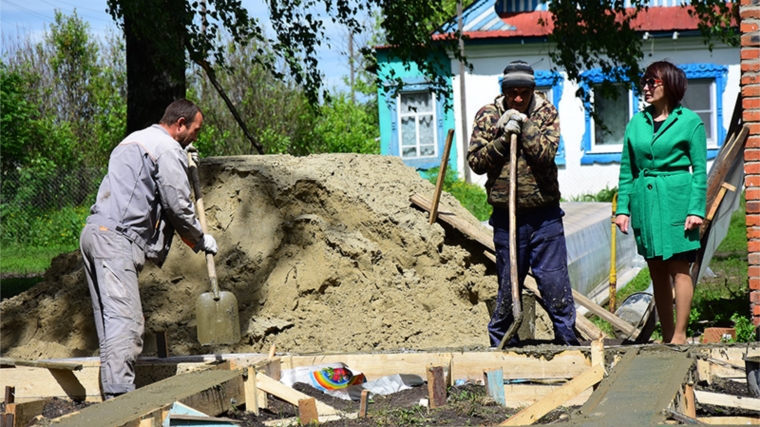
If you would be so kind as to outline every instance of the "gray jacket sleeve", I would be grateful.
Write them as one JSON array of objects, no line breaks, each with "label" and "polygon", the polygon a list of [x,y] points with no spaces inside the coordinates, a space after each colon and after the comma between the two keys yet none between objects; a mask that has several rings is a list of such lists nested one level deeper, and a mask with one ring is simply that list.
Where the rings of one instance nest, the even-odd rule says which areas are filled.
[{"label": "gray jacket sleeve", "polygon": [[200,223],[195,214],[195,206],[191,198],[191,187],[188,178],[188,163],[185,152],[180,148],[168,150],[161,154],[157,161],[156,179],[163,212],[170,223],[185,243],[193,248],[202,239],[203,233]]}]

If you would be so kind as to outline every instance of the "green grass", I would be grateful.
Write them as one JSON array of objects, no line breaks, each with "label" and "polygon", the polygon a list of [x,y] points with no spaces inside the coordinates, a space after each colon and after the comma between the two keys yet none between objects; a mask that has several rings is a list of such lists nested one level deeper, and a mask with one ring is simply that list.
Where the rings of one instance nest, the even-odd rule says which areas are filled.
[{"label": "green grass", "polygon": [[58,255],[79,249],[77,245],[67,244],[69,245],[58,245],[47,247],[35,247],[19,246],[3,247],[0,253],[0,272],[3,275],[20,275],[41,274],[50,267],[52,259]]}]

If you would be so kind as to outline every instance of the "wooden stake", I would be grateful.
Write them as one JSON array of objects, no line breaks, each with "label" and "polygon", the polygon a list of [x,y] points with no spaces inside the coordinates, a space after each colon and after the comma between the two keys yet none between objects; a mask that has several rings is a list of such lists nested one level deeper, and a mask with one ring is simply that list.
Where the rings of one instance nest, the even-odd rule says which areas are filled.
[{"label": "wooden stake", "polygon": [[299,420],[300,418],[301,425],[306,425],[319,424],[318,415],[316,405],[316,400],[312,397],[308,397],[310,398],[299,399],[298,402]]},{"label": "wooden stake", "polygon": [[274,358],[276,349],[276,345],[272,344],[269,351],[268,358],[270,359]]},{"label": "wooden stake", "polygon": [[693,419],[696,418],[696,411],[695,400],[694,387],[693,383],[687,383],[684,387],[684,391],[685,415]]},{"label": "wooden stake", "polygon": [[247,377],[244,383],[244,390],[246,411],[253,412],[257,416],[259,415],[258,392],[256,382],[256,369],[252,366],[246,367],[247,373]]},{"label": "wooden stake", "polygon": [[427,371],[427,376],[430,408],[435,408],[445,406],[446,402],[446,389],[444,375],[442,366],[430,366]]},{"label": "wooden stake", "polygon": [[430,212],[429,223],[432,224],[437,220],[438,206],[446,172],[450,150],[452,143],[454,132],[451,128],[448,132],[442,157],[436,184],[432,207]]},{"label": "wooden stake", "polygon": [[[7,404],[16,402],[15,401],[15,387],[11,386],[7,386],[5,387],[5,391],[4,402]],[[8,412],[6,409],[6,413]]]},{"label": "wooden stake", "polygon": [[368,400],[369,390],[362,390],[360,401],[360,407],[358,415],[359,418],[365,418],[367,417],[368,405]]}]

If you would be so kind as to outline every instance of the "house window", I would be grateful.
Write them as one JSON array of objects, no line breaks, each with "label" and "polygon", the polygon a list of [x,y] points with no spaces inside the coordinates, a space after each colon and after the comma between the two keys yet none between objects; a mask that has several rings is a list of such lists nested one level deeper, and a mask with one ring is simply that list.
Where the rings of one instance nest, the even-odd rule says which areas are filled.
[{"label": "house window", "polygon": [[409,92],[399,94],[399,104],[398,115],[399,125],[400,155],[403,159],[414,159],[424,157],[437,157],[436,142],[436,133],[434,103],[432,94],[428,92]]},{"label": "house window", "polygon": [[714,79],[696,79],[688,81],[688,88],[682,101],[682,105],[698,114],[704,124],[707,137],[708,147],[715,147],[719,144],[716,143],[715,127],[714,123],[715,115],[714,89],[715,83]]},{"label": "house window", "polygon": [[[625,127],[632,116],[646,106],[638,93],[628,90],[621,84],[618,88],[618,99],[595,98],[593,107],[607,129],[605,130],[594,121],[589,113],[591,106],[586,104],[586,129],[582,142],[584,154],[581,159],[581,164],[620,162]],[[714,158],[723,142],[726,132],[722,124],[723,120],[722,96],[725,90],[728,66],[713,64],[682,64],[677,66],[684,71],[688,80],[688,88],[681,104],[698,114],[704,123],[708,142],[708,159]],[[598,68],[584,73],[592,82],[591,88],[583,83],[584,89],[589,90],[604,80],[604,75]],[[632,109],[636,104],[636,112]]]},{"label": "house window", "polygon": [[593,140],[594,146],[592,151],[597,152],[602,152],[621,151],[625,132],[625,127],[631,117],[631,103],[630,94],[626,87],[622,85],[614,85],[615,96],[607,98],[598,97],[594,99],[594,107],[597,114],[601,119],[601,123],[594,122],[594,135]]},{"label": "house window", "polygon": [[[415,77],[405,78],[403,89],[395,93],[390,90],[385,93],[385,105],[387,106],[390,120],[390,128],[388,144],[383,154],[401,157],[405,165],[418,169],[427,169],[439,167],[443,155],[447,131],[454,126],[453,119],[444,109],[444,98],[433,93],[431,89],[431,83],[423,78]],[[449,162],[455,166],[457,153],[453,150]]]}]

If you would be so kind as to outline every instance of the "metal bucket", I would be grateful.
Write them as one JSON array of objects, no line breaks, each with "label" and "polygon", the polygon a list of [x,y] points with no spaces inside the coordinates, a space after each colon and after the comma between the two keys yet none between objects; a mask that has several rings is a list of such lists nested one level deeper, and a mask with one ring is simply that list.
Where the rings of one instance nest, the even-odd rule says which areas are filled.
[{"label": "metal bucket", "polygon": [[756,398],[760,398],[760,356],[750,357],[745,356],[744,358],[748,389],[750,394]]},{"label": "metal bucket", "polygon": [[650,287],[645,291],[632,294],[625,299],[616,311],[615,315],[630,324],[636,328],[641,328],[641,331],[636,339],[636,342],[646,342],[649,338],[654,330],[655,324],[653,288],[650,283]]}]

